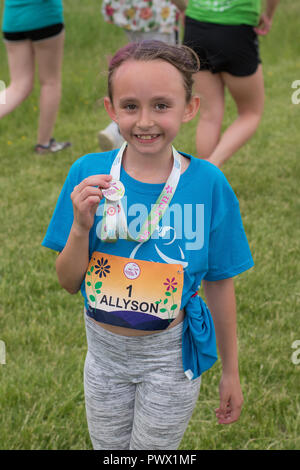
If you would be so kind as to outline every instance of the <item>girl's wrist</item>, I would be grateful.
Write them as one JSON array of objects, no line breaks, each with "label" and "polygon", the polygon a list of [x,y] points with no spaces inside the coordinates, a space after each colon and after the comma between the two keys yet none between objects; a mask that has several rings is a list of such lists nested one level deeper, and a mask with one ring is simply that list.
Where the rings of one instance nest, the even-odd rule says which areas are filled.
[{"label": "girl's wrist", "polygon": [[222,371],[222,375],[226,377],[239,377],[239,372],[238,367],[224,367],[223,365]]},{"label": "girl's wrist", "polygon": [[89,237],[89,235],[90,229],[79,225],[74,221],[71,230],[71,232],[73,236],[79,239],[84,239]]},{"label": "girl's wrist", "polygon": [[237,357],[233,358],[229,358],[229,360],[227,361],[223,360],[222,365],[222,371],[223,375],[228,376],[238,376],[239,374],[239,366]]},{"label": "girl's wrist", "polygon": [[238,379],[239,375],[239,372],[237,371],[224,371],[224,369],[222,373],[223,377],[230,377],[234,378],[237,377]]}]

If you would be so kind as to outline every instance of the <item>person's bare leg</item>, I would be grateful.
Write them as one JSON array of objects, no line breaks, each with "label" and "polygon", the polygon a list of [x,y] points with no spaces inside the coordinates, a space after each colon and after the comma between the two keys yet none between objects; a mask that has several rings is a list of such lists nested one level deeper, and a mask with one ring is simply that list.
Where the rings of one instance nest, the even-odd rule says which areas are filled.
[{"label": "person's bare leg", "polygon": [[40,85],[40,110],[38,131],[37,140],[38,144],[44,145],[48,145],[53,131],[61,98],[61,74],[65,33],[63,32],[56,36],[42,41],[34,42],[34,47],[38,69]]},{"label": "person's bare leg", "polygon": [[221,129],[224,112],[224,84],[220,75],[221,74],[213,74],[207,70],[198,72],[194,77],[195,83],[195,93],[200,96],[200,115],[197,127],[196,136],[196,145],[198,158],[208,158],[214,150],[219,141],[221,133]]},{"label": "person's bare leg", "polygon": [[11,42],[5,41],[5,44],[7,52],[8,62],[10,74],[10,84],[5,90],[1,91],[0,100],[0,119],[11,112],[25,100],[32,91],[34,83],[34,74],[35,70],[34,61],[34,52],[30,41],[24,40],[26,41]]},{"label": "person's bare leg", "polygon": [[233,98],[237,107],[238,117],[226,130],[223,134],[218,144],[207,160],[219,167],[226,161],[253,136],[256,130],[262,117],[264,105],[264,83],[262,69],[260,64],[257,70],[253,75],[245,77],[236,77],[224,72],[221,74],[224,82]]}]

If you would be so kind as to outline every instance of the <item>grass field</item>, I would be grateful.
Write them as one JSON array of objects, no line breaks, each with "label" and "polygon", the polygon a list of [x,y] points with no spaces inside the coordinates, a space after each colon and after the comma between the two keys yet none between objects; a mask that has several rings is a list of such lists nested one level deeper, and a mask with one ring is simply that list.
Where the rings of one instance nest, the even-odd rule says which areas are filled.
[{"label": "grass field", "polygon": [[[100,12],[100,2],[72,0],[65,0],[65,20],[67,28],[63,80],[63,97],[55,134],[57,139],[72,139],[73,147],[65,152],[47,156],[38,156],[33,153],[38,117],[38,84],[28,100],[0,122],[1,199],[0,226],[1,263],[0,268],[0,339],[6,346],[6,364],[0,364],[0,449],[91,449],[85,415],[82,376],[86,345],[80,294],[72,297],[59,287],[54,269],[55,253],[40,246],[60,190],[71,164],[82,154],[98,151],[97,131],[108,123],[101,100],[106,90],[106,57],[127,41],[123,32],[112,26],[104,24]],[[218,425],[213,412],[218,405],[218,383],[220,375],[220,361],[203,376],[203,383],[197,407],[181,444],[181,449],[267,449],[300,449],[300,365],[292,361],[292,343],[300,338],[299,313],[299,243],[300,237],[299,214],[299,190],[300,104],[292,104],[292,83],[300,77],[300,38],[299,27],[300,3],[291,0],[280,3],[271,34],[261,40],[266,92],[266,104],[263,120],[254,138],[225,165],[223,170],[239,198],[245,227],[255,262],[255,268],[241,275],[236,281],[241,379],[245,402],[242,415],[238,422],[227,427]],[[194,135],[196,122],[184,125],[175,147],[195,155]],[[5,48],[0,44],[0,79],[9,84]],[[234,117],[234,107],[229,97],[225,125]]]}]

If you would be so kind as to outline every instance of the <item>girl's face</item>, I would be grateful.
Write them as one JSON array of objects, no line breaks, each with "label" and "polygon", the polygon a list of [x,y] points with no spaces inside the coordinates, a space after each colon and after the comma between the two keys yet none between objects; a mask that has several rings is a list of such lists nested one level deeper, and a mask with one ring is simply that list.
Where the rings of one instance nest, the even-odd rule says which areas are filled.
[{"label": "girl's face", "polygon": [[128,60],[115,70],[112,80],[113,98],[113,103],[105,97],[105,107],[110,116],[119,126],[121,134],[128,143],[128,153],[132,152],[143,156],[150,155],[170,158],[171,153],[171,144],[178,133],[182,122],[186,122],[192,119],[198,111],[199,105],[199,98],[193,97],[189,103],[186,102],[186,94],[181,73],[174,66],[163,60],[143,61]]}]

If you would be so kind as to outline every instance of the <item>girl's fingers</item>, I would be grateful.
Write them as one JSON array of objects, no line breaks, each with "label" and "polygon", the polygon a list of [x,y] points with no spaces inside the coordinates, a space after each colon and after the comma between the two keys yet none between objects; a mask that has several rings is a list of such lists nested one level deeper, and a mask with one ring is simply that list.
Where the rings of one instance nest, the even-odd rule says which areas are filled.
[{"label": "girl's fingers", "polygon": [[78,194],[79,199],[82,201],[83,201],[90,197],[96,196],[100,199],[102,199],[102,193],[99,187],[91,186],[86,186],[88,187],[84,187]]},{"label": "girl's fingers", "polygon": [[111,175],[93,175],[86,178],[73,189],[71,196],[74,212],[74,221],[77,225],[79,227],[89,230],[92,226],[97,208],[100,202],[103,197],[101,189],[108,188],[110,185]]},{"label": "girl's fingers", "polygon": [[[90,194],[84,199],[82,199],[82,193],[76,196],[78,197],[72,198],[73,205],[74,219],[74,224],[81,229],[90,230],[91,227],[94,221],[94,217],[101,198],[98,194]],[[100,190],[94,187],[100,194]]]},{"label": "girl's fingers", "polygon": [[100,201],[103,197],[101,189],[109,188],[111,177],[112,179],[111,175],[94,175],[85,179],[80,183],[74,187],[71,197],[73,203],[77,204],[83,201],[92,196],[98,196]]},{"label": "girl's fingers", "polygon": [[99,196],[90,196],[90,197],[85,200],[87,201],[83,201],[89,206],[89,208],[93,210],[91,211],[96,211],[97,208],[101,199]]},{"label": "girl's fingers", "polygon": [[[89,204],[89,200],[89,199],[94,198],[92,199],[93,201],[96,197],[98,201],[98,204],[102,198],[102,194],[100,189],[97,187],[88,186],[88,187],[83,188],[80,192],[78,188],[74,188],[74,189],[71,195],[71,199],[73,204],[75,208],[79,208],[87,203]],[[91,204],[93,202],[91,201],[90,201]]]},{"label": "girl's fingers", "polygon": [[226,407],[222,406],[214,411],[218,420],[219,424],[229,424],[234,422],[238,420],[240,416],[241,412],[241,407],[239,406],[231,405],[229,402]]},{"label": "girl's fingers", "polygon": [[76,190],[80,192],[81,191],[86,187],[88,186],[92,186],[101,188],[105,189],[109,187],[112,176],[110,175],[105,175],[101,174],[99,175],[93,175],[86,178],[77,186],[76,185]]}]

